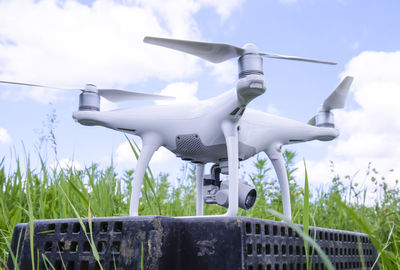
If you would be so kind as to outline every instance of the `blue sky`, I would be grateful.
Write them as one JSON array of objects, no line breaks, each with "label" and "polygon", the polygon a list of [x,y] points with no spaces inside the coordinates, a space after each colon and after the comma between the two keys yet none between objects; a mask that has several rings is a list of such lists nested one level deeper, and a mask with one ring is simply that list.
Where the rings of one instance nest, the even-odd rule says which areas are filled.
[{"label": "blue sky", "polygon": [[[0,79],[67,87],[82,87],[87,83],[93,83],[100,87],[114,87],[151,93],[164,93],[177,95],[179,99],[207,99],[235,87],[237,70],[235,59],[216,66],[188,55],[142,43],[142,39],[146,35],[220,42],[241,46],[249,42],[256,44],[261,51],[315,58],[338,62],[338,66],[331,66],[272,59],[264,59],[264,71],[267,84],[267,93],[251,103],[249,107],[302,121],[308,121],[316,112],[319,106],[345,75],[352,75],[356,78],[345,110],[336,113],[337,124],[342,134],[336,141],[326,143],[314,142],[286,148],[296,151],[299,164],[305,159],[309,168],[311,181],[317,185],[326,183],[331,177],[329,166],[331,159],[335,164],[336,170],[343,175],[366,171],[369,162],[391,181],[398,178],[400,165],[400,127],[398,101],[400,97],[400,20],[398,16],[400,5],[399,1],[345,0],[320,1],[312,0],[273,0],[263,1],[237,0],[215,1],[208,0],[68,1],[4,1],[0,2]],[[73,122],[71,115],[78,105],[78,92],[62,92],[5,85],[0,85],[0,152],[10,165],[14,160],[10,153],[15,152],[21,157],[25,156],[22,144],[31,155],[33,166],[37,165],[35,146],[46,121],[46,115],[56,110],[57,122],[55,133],[57,145],[57,159],[63,163],[73,159],[77,168],[94,163],[108,165],[112,157],[119,170],[133,168],[135,164],[123,134],[99,127],[85,127]],[[153,169],[177,175],[183,163],[165,150],[161,150],[151,162]],[[123,107],[144,105],[136,101],[117,105]],[[48,146],[48,163],[52,164],[56,159]],[[102,103],[104,109],[116,108],[111,103]]]}]

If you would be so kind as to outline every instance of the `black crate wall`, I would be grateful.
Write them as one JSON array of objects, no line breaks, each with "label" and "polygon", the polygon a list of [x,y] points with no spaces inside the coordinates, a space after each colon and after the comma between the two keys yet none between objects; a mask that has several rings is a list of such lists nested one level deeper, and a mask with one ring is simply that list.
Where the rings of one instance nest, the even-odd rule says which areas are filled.
[{"label": "black crate wall", "polygon": [[[291,228],[284,223],[280,222],[251,219],[244,219],[245,234],[245,246],[246,266],[248,270],[301,270],[306,269],[307,258],[303,239]],[[379,269],[379,264],[375,264],[377,256],[376,249],[370,241],[367,235],[359,233],[321,228],[310,227],[309,236],[315,240],[328,257],[336,269],[362,269],[362,259],[364,260],[364,264],[367,269]],[[320,256],[310,246],[309,251],[309,258],[312,263],[312,269],[317,270],[326,269]]]},{"label": "black crate wall", "polygon": [[[35,265],[39,264],[39,269],[51,269],[50,264],[56,269],[81,270],[101,269],[93,252],[93,244],[98,252],[98,259],[103,269],[233,269],[256,270],[306,270],[306,254],[303,241],[292,228],[288,227],[285,223],[260,219],[241,217],[202,217],[175,218],[158,216],[93,218],[90,227],[87,219],[80,221],[76,219],[40,220],[34,222],[34,253]],[[367,269],[379,269],[379,265],[376,261],[377,253],[367,235],[353,232],[310,227],[309,235],[316,240],[336,269],[362,269],[362,260]],[[15,227],[12,242],[12,249],[20,269],[32,269],[29,224],[19,224]],[[310,248],[310,259],[312,259],[312,269],[317,270],[326,269],[319,255]],[[14,263],[10,255],[8,265],[10,269],[14,269]]]}]

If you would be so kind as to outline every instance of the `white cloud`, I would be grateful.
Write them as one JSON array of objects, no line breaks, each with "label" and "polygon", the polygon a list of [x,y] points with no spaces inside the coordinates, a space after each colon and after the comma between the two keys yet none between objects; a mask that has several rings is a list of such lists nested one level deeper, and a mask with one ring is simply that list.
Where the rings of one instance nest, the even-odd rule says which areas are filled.
[{"label": "white cloud", "polygon": [[[176,179],[179,178],[185,177],[185,169],[183,172],[182,169],[184,164],[182,163],[181,159],[179,159],[171,152],[162,146],[158,151],[156,151],[151,160],[149,166],[151,168],[152,172],[155,177],[162,173],[167,173],[169,176],[169,180],[171,184],[176,184]],[[115,165],[118,171],[131,170],[136,168],[137,161],[132,151],[128,142],[124,142],[119,145],[116,151],[115,160],[116,161]],[[138,144],[140,150],[142,146],[141,142],[136,144]],[[140,141],[137,137],[135,137],[135,141]]]},{"label": "white cloud", "polygon": [[292,4],[297,2],[300,0],[278,0],[280,3],[285,4]]},{"label": "white cloud", "polygon": [[279,109],[277,109],[274,105],[270,104],[266,107],[266,112],[270,114],[279,115],[280,113]]},{"label": "white cloud", "polygon": [[198,1],[188,0],[166,0],[162,1],[156,0],[138,0],[137,3],[145,10],[150,10],[155,13],[156,17],[159,21],[160,24],[166,25],[169,35],[182,38],[194,38],[199,36],[199,31],[197,27],[196,23],[192,16],[194,14],[198,12],[201,6]]},{"label": "white cloud", "polygon": [[[226,0],[222,1],[204,0],[165,0],[160,3],[160,0],[137,0],[143,7],[152,9],[159,15],[163,17],[169,29],[173,30],[175,35],[179,35],[188,31],[198,34],[198,30],[196,24],[191,16],[203,7],[211,7],[215,9],[217,13],[221,18],[223,20],[227,19],[236,8],[237,10],[245,0]],[[187,23],[183,24],[179,22],[179,18],[183,18]]]},{"label": "white cloud", "polygon": [[[155,49],[141,41],[146,34],[161,35],[166,35],[169,29],[164,29],[151,10],[130,6],[126,6],[105,0],[94,2],[92,8],[74,1],[68,1],[61,7],[54,1],[41,1],[37,3],[7,2],[2,2],[0,6],[0,37],[11,41],[15,44],[2,44],[0,55],[4,72],[3,76],[12,79],[23,79],[30,82],[60,83],[67,86],[79,87],[88,82],[104,85],[113,85],[117,82],[122,85],[139,81],[155,74],[164,79],[172,79],[190,75],[190,70],[196,70],[196,62],[192,59],[187,60],[182,54],[170,55]],[[189,67],[185,74],[176,67],[182,66],[184,61]],[[177,23],[185,25],[184,18],[176,16]],[[19,15],[20,20],[15,20],[15,13]],[[157,61],[162,61],[163,65],[156,65]]]},{"label": "white cloud", "polygon": [[[179,159],[171,152],[164,147],[160,147],[154,154],[150,161],[149,167],[150,167],[152,171],[154,176],[156,176],[161,173],[168,173],[170,176],[169,180],[173,183],[175,183],[176,179],[181,176],[181,171],[180,171],[182,164],[181,160]],[[136,168],[137,160],[128,142],[127,141],[120,144],[115,152],[115,163],[117,170],[135,170]],[[142,145],[141,141],[136,139],[139,149],[141,149]]]},{"label": "white cloud", "polygon": [[51,164],[49,168],[67,170],[72,168],[74,170],[83,170],[83,167],[79,162],[70,160],[70,159],[65,158]]},{"label": "white cloud", "polygon": [[150,165],[161,164],[166,164],[171,161],[174,162],[175,162],[178,160],[176,156],[171,152],[164,147],[161,147],[160,149],[156,151],[150,163]]},{"label": "white cloud", "polygon": [[196,95],[198,88],[198,82],[187,83],[183,82],[175,82],[177,83],[172,83],[168,85],[162,90],[160,92],[161,95],[172,96],[177,98],[175,100],[155,101],[157,105],[158,104],[184,103],[197,102],[198,100],[197,96]]},{"label": "white cloud", "polygon": [[[125,142],[121,143],[118,147],[116,151],[116,161],[122,163],[127,163],[134,164],[136,167],[136,158],[130,146],[129,142]],[[171,161],[175,161],[177,159],[175,155],[164,147],[160,147],[155,153],[152,158],[150,162],[150,165],[164,164]],[[138,146],[140,150],[142,146],[141,141],[138,145]]]},{"label": "white cloud", "polygon": [[7,130],[4,128],[0,128],[0,144],[9,144],[11,143],[11,139],[10,135],[9,135]]},{"label": "white cloud", "polygon": [[[400,108],[399,104],[400,96],[400,52],[379,52],[367,51],[351,59],[341,77],[348,75],[354,76],[354,82],[351,90],[358,107],[352,110],[336,111],[335,114],[337,125],[342,133],[337,140],[331,143],[327,157],[319,161],[306,161],[313,182],[325,183],[333,178],[329,173],[330,160],[334,163],[335,171],[342,176],[348,175],[353,176],[358,170],[363,177],[357,176],[358,181],[362,182],[366,179],[365,174],[369,162],[372,162],[371,166],[379,171],[390,183],[394,183],[400,172]],[[304,171],[300,170],[300,177]],[[394,173],[389,172],[394,168]]]},{"label": "white cloud", "polygon": [[222,20],[224,20],[228,18],[232,12],[234,10],[238,8],[245,0],[226,0],[222,1],[208,0],[200,0],[201,3],[214,7],[219,15],[220,15]]},{"label": "white cloud", "polygon": [[136,165],[136,159],[134,154],[128,142],[126,141],[118,146],[116,152],[116,161],[119,162],[135,162]]},{"label": "white cloud", "polygon": [[[163,147],[156,151],[151,160],[149,166],[151,169],[154,176],[156,176],[162,173],[166,173],[170,175],[169,179],[172,183],[176,183],[176,179],[182,176],[181,167],[182,169],[182,161],[175,156],[172,152]],[[137,163],[137,161],[132,151],[128,142],[126,141],[119,145],[116,151],[116,155],[115,163],[117,170],[135,170]],[[139,149],[141,149],[142,145],[140,141],[138,144]]]},{"label": "white cloud", "polygon": [[212,68],[212,75],[214,75],[219,83],[231,84],[232,85],[237,81],[238,73],[238,65],[236,61],[226,61],[224,62],[215,64],[206,62],[208,63],[206,65]]},{"label": "white cloud", "polygon": [[[18,90],[14,88],[9,90],[4,90],[0,92],[0,99],[7,100],[14,100],[18,101],[22,100],[27,97],[32,99],[39,103],[46,104],[59,100],[59,95],[61,91],[59,90],[50,89],[34,87],[30,88],[31,87],[18,86]],[[3,90],[7,88],[10,86],[4,86]]]},{"label": "white cloud", "polygon": [[[122,4],[109,0],[99,0],[88,6],[75,1],[60,2],[55,0],[46,1],[0,1],[0,71],[3,80],[19,81],[31,83],[41,83],[64,87],[81,87],[86,83],[93,83],[101,87],[121,87],[155,77],[167,81],[184,79],[198,73],[200,69],[198,58],[175,51],[143,43],[143,37],[147,35],[195,39],[200,39],[200,35],[194,16],[203,6],[212,6],[221,16],[226,17],[241,4],[242,0],[232,0],[219,3],[208,1],[182,0],[169,0],[161,2],[157,0],[139,0],[131,4]],[[43,102],[54,101],[56,93],[49,94],[48,90],[36,89],[30,92],[29,96]],[[2,93],[3,98],[13,96],[8,94]],[[20,94],[27,95],[27,91]]]}]

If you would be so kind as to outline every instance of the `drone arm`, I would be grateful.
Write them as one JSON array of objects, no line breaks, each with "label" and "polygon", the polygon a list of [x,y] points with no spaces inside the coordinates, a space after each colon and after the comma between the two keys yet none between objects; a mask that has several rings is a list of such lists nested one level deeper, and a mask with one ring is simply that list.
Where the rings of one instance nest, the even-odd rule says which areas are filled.
[{"label": "drone arm", "polygon": [[132,189],[129,214],[131,216],[138,216],[139,198],[144,176],[148,165],[154,153],[161,145],[161,138],[156,134],[150,133],[152,134],[145,134],[142,136],[143,142],[143,146],[137,162]]},{"label": "drone arm", "polygon": [[277,145],[274,145],[267,150],[266,153],[271,161],[278,178],[281,192],[282,195],[283,211],[284,216],[290,220],[291,220],[291,207],[289,187],[286,169],[285,166],[285,162],[281,153],[281,144]]},{"label": "drone arm", "polygon": [[229,203],[228,210],[224,216],[236,216],[238,211],[238,202],[239,204],[238,195],[238,183],[239,185],[238,176],[238,169],[239,165],[238,156],[238,138],[237,123],[230,121],[224,121],[222,124],[222,130],[224,134],[226,142],[227,148],[228,159],[229,179]]},{"label": "drone arm", "polygon": [[197,188],[196,207],[196,216],[203,216],[203,184],[204,168],[204,164],[197,164],[196,167],[196,176]]}]

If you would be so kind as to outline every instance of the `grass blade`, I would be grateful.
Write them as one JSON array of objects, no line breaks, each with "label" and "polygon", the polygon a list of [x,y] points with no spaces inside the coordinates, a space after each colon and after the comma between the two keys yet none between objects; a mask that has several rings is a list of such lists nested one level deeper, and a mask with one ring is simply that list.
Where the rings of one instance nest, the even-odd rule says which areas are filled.
[{"label": "grass blade", "polygon": [[388,269],[396,269],[396,264],[398,264],[399,260],[399,258],[393,252],[389,251],[386,250],[386,246],[382,246],[381,242],[375,237],[372,231],[372,225],[368,224],[368,222],[362,217],[357,214],[354,209],[351,208],[341,201],[340,199],[336,198],[335,201],[339,206],[355,220],[364,233],[366,233],[373,244],[376,248],[379,254],[378,256],[382,257],[382,259],[385,263],[387,265]]},{"label": "grass blade", "polygon": [[[303,232],[308,235],[309,233],[309,218],[310,214],[309,195],[309,186],[307,169],[305,161],[304,162],[305,174],[304,195],[303,217]],[[307,269],[311,269],[311,265],[309,253],[309,242],[304,239],[304,244],[306,256]]]},{"label": "grass blade", "polygon": [[276,211],[271,209],[267,209],[268,212],[274,216],[279,218],[284,221],[290,227],[295,231],[306,241],[315,249],[321,258],[325,265],[328,270],[335,270],[334,266],[332,264],[327,256],[322,250],[318,244],[307,234],[305,233],[295,224],[281,214]]},{"label": "grass blade", "polygon": [[3,238],[4,239],[13,263],[14,264],[14,268],[15,270],[19,270],[18,261],[17,262],[19,248],[21,237],[22,236],[21,232],[20,232],[18,240],[17,251],[17,252],[16,256],[12,250],[11,246],[4,234],[2,230],[0,230],[0,232]]},{"label": "grass blade", "polygon": [[44,265],[46,269],[46,270],[50,268],[47,267],[49,266],[52,268],[50,269],[56,270],[54,266],[53,266],[51,262],[44,253],[43,255],[42,253],[42,257]]},{"label": "grass blade", "polygon": [[95,244],[93,239],[93,235],[91,218],[90,203],[89,205],[88,216],[89,214],[88,220],[90,239],[87,233],[86,227],[83,222],[83,221],[78,212],[68,197],[64,190],[60,187],[61,190],[73,209],[78,220],[84,232],[85,236],[89,243],[91,247],[93,255],[99,266],[101,270],[103,270],[103,268],[100,262],[99,255]]},{"label": "grass blade", "polygon": [[144,249],[143,242],[141,242],[141,270],[145,269],[144,268]]}]

